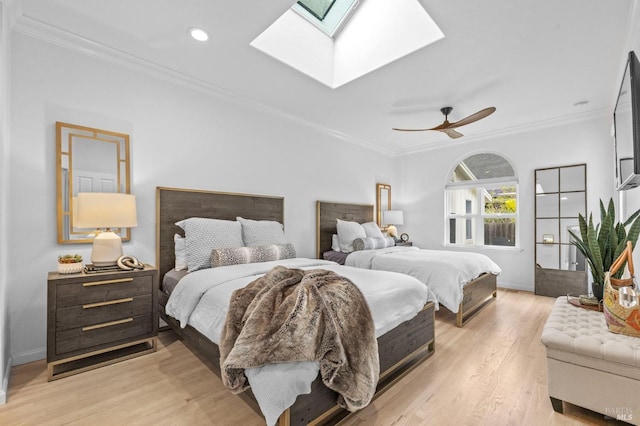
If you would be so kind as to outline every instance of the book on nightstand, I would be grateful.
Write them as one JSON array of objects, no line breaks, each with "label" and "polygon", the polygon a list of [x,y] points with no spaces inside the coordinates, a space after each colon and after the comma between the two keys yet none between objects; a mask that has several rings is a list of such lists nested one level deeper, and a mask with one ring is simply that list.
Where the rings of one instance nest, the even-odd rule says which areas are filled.
[{"label": "book on nightstand", "polygon": [[99,266],[92,264],[86,264],[84,268],[84,272],[89,274],[96,273],[102,273],[120,271],[121,269],[116,265],[103,266]]}]

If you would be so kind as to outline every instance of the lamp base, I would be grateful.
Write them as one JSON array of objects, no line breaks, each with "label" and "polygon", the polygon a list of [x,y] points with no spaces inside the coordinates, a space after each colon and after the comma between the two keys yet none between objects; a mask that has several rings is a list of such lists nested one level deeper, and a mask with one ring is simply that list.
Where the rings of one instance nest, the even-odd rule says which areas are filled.
[{"label": "lamp base", "polygon": [[397,239],[398,235],[396,227],[393,225],[388,225],[387,230],[387,234],[395,239]]},{"label": "lamp base", "polygon": [[100,232],[94,239],[91,256],[91,262],[97,266],[110,266],[115,265],[118,258],[123,255],[122,242],[120,236],[111,231]]}]

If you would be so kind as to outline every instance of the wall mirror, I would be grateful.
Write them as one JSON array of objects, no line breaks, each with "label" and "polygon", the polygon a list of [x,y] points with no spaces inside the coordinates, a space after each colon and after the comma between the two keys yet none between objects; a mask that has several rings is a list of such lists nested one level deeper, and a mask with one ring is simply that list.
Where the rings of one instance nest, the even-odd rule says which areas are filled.
[{"label": "wall mirror", "polygon": [[535,169],[535,257],[536,261],[535,278],[535,294],[555,297],[568,294],[586,294],[587,276],[585,258],[572,243],[572,239],[569,230],[579,233],[578,215],[586,216],[586,164],[573,165],[540,169]]},{"label": "wall mirror", "polygon": [[[130,176],[129,135],[60,122],[56,122],[57,161],[56,165],[57,183],[57,232],[59,244],[92,243],[94,230],[90,229],[79,229],[73,225],[75,200],[79,192],[109,192],[130,193]],[[130,240],[131,228],[124,229],[111,229],[125,241]]]},{"label": "wall mirror", "polygon": [[391,210],[391,186],[387,184],[377,183],[376,186],[376,222],[381,229],[385,230],[387,228],[382,226],[382,212],[387,210]]}]

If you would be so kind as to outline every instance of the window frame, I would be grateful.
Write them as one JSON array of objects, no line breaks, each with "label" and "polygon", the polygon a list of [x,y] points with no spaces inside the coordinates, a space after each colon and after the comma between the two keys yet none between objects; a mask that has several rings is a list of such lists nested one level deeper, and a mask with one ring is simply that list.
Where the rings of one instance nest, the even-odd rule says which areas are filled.
[{"label": "window frame", "polygon": [[[511,165],[514,172],[514,176],[495,178],[451,182],[451,178],[457,168],[470,154],[460,161],[456,162],[453,168],[447,177],[444,193],[444,209],[445,229],[444,246],[460,248],[465,247],[504,250],[520,250],[520,222],[519,218],[520,206],[520,192],[518,180],[511,162],[500,154],[496,154]],[[513,218],[515,222],[515,242],[514,246],[492,245],[486,245],[484,239],[484,231],[485,219],[491,218]],[[516,213],[485,213],[483,199],[485,190],[497,188],[506,186],[515,186]],[[477,189],[475,202],[478,207],[477,212],[452,214],[448,210],[449,191],[459,189]],[[455,219],[456,224],[459,220],[471,220],[472,234],[472,244],[466,238],[463,242],[451,243],[451,219]]]}]

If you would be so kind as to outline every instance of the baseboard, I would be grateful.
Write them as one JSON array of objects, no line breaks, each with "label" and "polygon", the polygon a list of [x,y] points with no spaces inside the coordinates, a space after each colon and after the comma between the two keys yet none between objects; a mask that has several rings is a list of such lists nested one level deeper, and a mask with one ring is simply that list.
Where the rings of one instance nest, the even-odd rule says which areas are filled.
[{"label": "baseboard", "polygon": [[12,364],[12,359],[13,358],[9,357],[4,373],[3,380],[0,389],[0,405],[6,404],[7,400],[9,380]]},{"label": "baseboard", "polygon": [[498,286],[499,291],[500,290],[512,290],[528,292],[533,293],[534,289],[530,287],[520,286],[511,284],[507,284],[500,282]]},{"label": "baseboard", "polygon": [[27,352],[13,356],[13,365],[19,365],[28,363],[44,359],[46,359],[46,349],[42,348],[41,349],[37,349],[33,351]]}]

